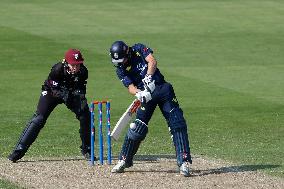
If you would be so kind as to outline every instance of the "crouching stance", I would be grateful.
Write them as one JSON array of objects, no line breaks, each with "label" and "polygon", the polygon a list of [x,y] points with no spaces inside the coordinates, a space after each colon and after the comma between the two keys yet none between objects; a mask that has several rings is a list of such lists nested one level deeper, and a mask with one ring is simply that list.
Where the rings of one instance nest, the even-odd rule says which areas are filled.
[{"label": "crouching stance", "polygon": [[64,61],[58,63],[53,66],[47,78],[42,86],[42,90],[36,111],[31,119],[27,124],[19,139],[13,152],[9,155],[8,159],[15,162],[23,157],[31,145],[37,137],[40,131],[44,126],[50,114],[58,104],[64,103],[76,116],[80,123],[80,127],[79,131],[81,140],[82,142],[81,149],[82,155],[89,159],[90,154],[90,117],[88,105],[85,95],[86,93],[86,86],[88,75],[88,71],[83,62],[84,60],[79,50],[74,49],[70,49],[66,52]]},{"label": "crouching stance", "polygon": [[141,107],[138,109],[136,119],[129,129],[123,144],[117,165],[112,170],[113,173],[118,173],[123,172],[125,168],[131,167],[133,164],[133,158],[137,151],[142,140],[144,140],[148,132],[148,124],[157,105],[160,109],[168,124],[169,129],[171,133],[176,152],[177,162],[181,174],[185,176],[190,176],[190,171],[189,166],[192,162],[190,152],[189,142],[186,122],[183,116],[183,113],[176,98],[172,85],[164,80],[164,76],[162,75],[157,67],[157,63],[152,54],[154,52],[149,48],[142,44],[136,44],[129,48],[123,41],[115,41],[110,48],[110,53],[112,62],[116,68],[117,76],[128,89],[129,93],[136,96],[142,103]]}]

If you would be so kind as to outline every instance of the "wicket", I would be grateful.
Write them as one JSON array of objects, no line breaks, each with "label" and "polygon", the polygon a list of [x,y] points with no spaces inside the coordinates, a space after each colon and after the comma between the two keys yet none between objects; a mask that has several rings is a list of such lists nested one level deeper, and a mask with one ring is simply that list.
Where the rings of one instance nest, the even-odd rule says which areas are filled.
[{"label": "wicket", "polygon": [[103,127],[103,104],[105,104],[106,110],[106,127],[107,147],[107,156],[108,164],[110,165],[112,160],[111,153],[111,138],[110,133],[111,135],[110,122],[110,102],[108,101],[93,101],[90,106],[91,122],[90,121],[91,133],[91,156],[90,165],[94,165],[95,158],[94,160],[95,154],[95,107],[97,104],[98,110],[98,127],[99,147],[99,157],[100,165],[103,165],[104,160],[104,156]]}]

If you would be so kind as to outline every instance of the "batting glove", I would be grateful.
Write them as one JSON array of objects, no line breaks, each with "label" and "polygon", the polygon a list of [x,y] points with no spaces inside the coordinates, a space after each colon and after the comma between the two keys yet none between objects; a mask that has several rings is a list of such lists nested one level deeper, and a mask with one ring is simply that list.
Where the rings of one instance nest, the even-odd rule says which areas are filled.
[{"label": "batting glove", "polygon": [[146,90],[138,92],[137,91],[136,95],[135,95],[138,100],[142,103],[146,103],[150,101],[151,99],[152,101],[152,97],[150,92]]}]

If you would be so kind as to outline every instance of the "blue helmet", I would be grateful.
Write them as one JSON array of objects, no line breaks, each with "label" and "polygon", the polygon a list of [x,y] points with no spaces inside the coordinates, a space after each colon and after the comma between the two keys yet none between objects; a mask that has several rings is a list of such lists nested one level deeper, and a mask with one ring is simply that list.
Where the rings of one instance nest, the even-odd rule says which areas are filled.
[{"label": "blue helmet", "polygon": [[110,54],[112,63],[116,66],[119,64],[123,63],[126,57],[127,59],[128,55],[128,49],[129,49],[127,45],[122,41],[115,41],[111,46],[110,50]]}]

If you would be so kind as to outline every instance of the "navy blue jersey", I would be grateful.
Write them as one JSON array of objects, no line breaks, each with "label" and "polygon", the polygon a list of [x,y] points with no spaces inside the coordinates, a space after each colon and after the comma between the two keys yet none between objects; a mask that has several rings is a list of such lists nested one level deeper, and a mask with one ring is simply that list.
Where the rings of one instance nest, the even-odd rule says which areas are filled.
[{"label": "navy blue jersey", "polygon": [[[122,82],[125,87],[127,87],[131,84],[134,84],[138,89],[143,90],[144,90],[144,86],[142,80],[145,76],[147,73],[148,67],[148,63],[145,59],[148,55],[153,53],[152,49],[149,48],[142,44],[138,43],[130,47],[130,54],[128,62],[126,65],[119,65],[116,70],[117,75],[118,77]],[[156,86],[165,82],[164,77],[160,72],[158,68],[157,68],[153,76],[152,77],[155,81]]]}]

